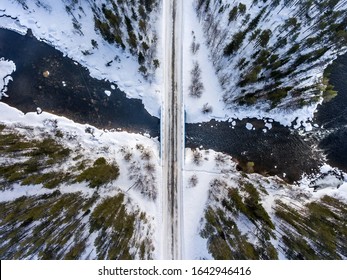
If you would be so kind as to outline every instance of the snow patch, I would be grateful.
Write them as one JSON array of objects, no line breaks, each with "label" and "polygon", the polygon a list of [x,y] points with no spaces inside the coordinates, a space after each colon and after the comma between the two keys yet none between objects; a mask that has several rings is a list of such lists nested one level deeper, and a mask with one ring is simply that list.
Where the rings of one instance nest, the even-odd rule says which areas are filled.
[{"label": "snow patch", "polygon": [[250,123],[246,123],[246,126],[245,126],[248,130],[252,130],[254,126]]},{"label": "snow patch", "polygon": [[267,129],[270,130],[272,129],[272,123],[265,123],[265,127],[269,128]]},{"label": "snow patch", "polygon": [[11,76],[10,75],[16,70],[16,66],[14,62],[9,60],[5,60],[4,58],[0,58],[0,101],[2,97],[7,97],[6,93],[7,89],[8,83],[13,80]]}]

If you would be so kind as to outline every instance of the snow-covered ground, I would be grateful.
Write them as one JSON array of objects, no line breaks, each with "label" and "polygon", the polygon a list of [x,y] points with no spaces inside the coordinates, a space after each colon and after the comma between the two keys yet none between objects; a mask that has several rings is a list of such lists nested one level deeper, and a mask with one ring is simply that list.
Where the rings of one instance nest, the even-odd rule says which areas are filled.
[{"label": "snow-covered ground", "polygon": [[[211,61],[208,58],[208,50],[206,45],[204,42],[204,36],[202,28],[199,22],[194,9],[192,0],[183,1],[184,8],[183,6],[184,15],[183,19],[184,33],[183,42],[186,42],[183,46],[183,78],[184,102],[186,113],[186,122],[191,123],[195,123],[208,121],[212,118],[219,119],[228,119],[228,113],[225,109],[220,97],[222,90],[220,86]],[[191,84],[191,72],[194,62],[198,62],[201,69],[201,77],[204,87],[202,95],[200,98],[189,96],[189,87]],[[212,107],[212,112],[207,114],[202,114],[203,105],[207,103]],[[194,54],[190,48],[194,40],[200,47]]]},{"label": "snow-covered ground", "polygon": [[[74,122],[66,118],[43,112],[38,108],[39,114],[35,113],[25,114],[5,104],[0,102],[0,122],[8,126],[21,130],[20,127],[32,128],[31,138],[39,138],[43,130],[49,132],[53,129],[59,129],[65,135],[70,135],[93,161],[101,156],[112,161],[116,161],[120,168],[120,175],[115,184],[117,188],[113,188],[109,186],[102,187],[97,191],[101,197],[111,196],[118,193],[118,188],[128,196],[134,204],[149,217],[153,219],[150,223],[155,236],[153,241],[155,249],[154,258],[161,258],[161,233],[162,207],[160,199],[161,195],[161,163],[159,159],[159,140],[137,134],[100,130],[87,124],[83,125]],[[100,79],[106,79],[114,83],[131,98],[142,98],[145,107],[152,115],[159,116],[161,100],[161,71],[158,71],[156,82],[148,83],[138,72],[138,63],[136,59],[127,53],[105,42],[95,30],[91,10],[87,8],[87,2],[80,3],[84,8],[84,12],[79,14],[83,37],[78,33],[72,25],[70,16],[66,13],[63,1],[51,1],[48,8],[41,6],[36,6],[34,2],[28,3],[28,9],[23,9],[17,2],[9,1],[5,8],[0,7],[0,28],[6,28],[24,35],[30,27],[35,37],[51,45],[79,63],[88,68],[91,76]],[[1,201],[9,201],[24,195],[37,195],[52,192],[39,185],[24,188],[19,185],[14,185],[12,190],[7,190],[1,193]],[[0,64],[1,96],[5,96],[6,86],[12,79],[10,75],[16,70],[15,64],[2,58]],[[60,189],[62,193],[71,192],[80,192],[89,197],[92,193],[91,189],[84,183],[69,185],[65,185]],[[144,196],[136,184],[137,179],[152,186],[158,198],[154,201]],[[148,152],[151,159],[149,163],[154,170],[154,176],[144,174],[147,167],[142,150]],[[99,49],[94,50],[90,44],[91,40],[96,40]],[[124,161],[125,153],[131,154],[131,162]],[[116,57],[120,58],[110,66],[106,66],[107,62],[112,61]],[[89,51],[89,55],[84,55],[82,51]],[[58,25],[58,21],[52,21],[53,17],[60,20]],[[159,56],[162,50],[158,50]],[[104,94],[110,94],[109,90]],[[68,146],[70,140],[66,140]]]},{"label": "snow-covered ground", "polygon": [[[202,238],[200,234],[204,224],[204,213],[206,206],[216,204],[220,205],[221,201],[214,201],[211,197],[212,191],[214,196],[222,199],[227,197],[226,190],[221,187],[216,194],[216,188],[211,187],[211,183],[216,179],[226,182],[230,186],[238,188],[245,182],[250,182],[255,185],[261,185],[266,190],[267,194],[261,194],[261,204],[272,218],[274,214],[275,199],[279,199],[285,202],[303,205],[310,202],[316,201],[326,195],[338,198],[346,203],[347,201],[347,174],[342,174],[342,178],[329,174],[334,168],[327,165],[322,166],[320,173],[325,175],[316,175],[312,177],[305,176],[298,184],[292,185],[288,185],[281,179],[276,176],[271,177],[267,177],[257,174],[247,174],[245,180],[245,173],[236,170],[236,163],[230,156],[210,150],[196,150],[186,149],[186,156],[184,178],[184,203],[185,255],[186,259],[212,259],[207,249],[207,240]],[[253,225],[249,222],[239,218],[237,225],[245,234],[252,235]],[[323,189],[314,190],[313,185],[320,185]],[[298,197],[305,197],[306,199],[299,202]],[[277,246],[277,240],[272,240],[273,244]],[[193,184],[192,178],[196,176]],[[279,257],[284,258],[280,253]]]},{"label": "snow-covered ground", "polygon": [[[64,1],[40,1],[40,6],[34,1],[25,2],[28,8],[25,9],[16,1],[7,0],[2,2],[0,9],[0,28],[13,30],[24,35],[29,28],[35,37],[53,46],[64,54],[83,65],[89,70],[91,76],[98,79],[105,79],[115,84],[131,98],[138,98],[142,99],[145,107],[148,112],[154,116],[159,117],[160,113],[161,95],[161,73],[158,72],[156,79],[150,83],[144,79],[142,75],[137,71],[139,67],[137,58],[117,47],[106,42],[99,33],[95,30],[94,21],[94,15],[90,5],[89,1],[80,1],[80,9],[71,12],[78,18],[78,22],[80,26],[79,31],[74,27],[71,15],[67,13]],[[154,19],[152,23],[154,29],[160,28],[160,20]],[[98,47],[93,47],[92,40]]]},{"label": "snow-covered ground", "polygon": [[[33,134],[29,136],[36,140],[40,132],[44,131],[48,133],[58,129],[67,135],[69,135],[77,142],[81,144],[81,148],[92,152],[88,155],[92,160],[102,156],[109,158],[113,158],[119,163],[123,162],[122,155],[119,150],[123,148],[128,148],[132,151],[137,145],[141,145],[149,149],[154,164],[159,164],[159,144],[158,140],[138,134],[123,132],[105,130],[101,130],[86,124],[79,124],[64,117],[57,116],[46,112],[40,114],[34,113],[30,113],[24,114],[20,111],[4,103],[0,102],[0,122],[11,127],[29,127],[33,130]],[[133,184],[127,178],[128,170],[120,164],[120,168],[125,168],[121,174],[117,182],[125,187]],[[160,169],[157,169],[158,182],[160,180]],[[139,196],[138,198],[143,202],[147,201]],[[136,194],[132,189],[129,194]],[[139,159],[134,151],[135,159]],[[68,139],[65,144],[69,145]],[[143,205],[147,205],[145,202]]]},{"label": "snow-covered ground", "polygon": [[[35,139],[40,140],[40,135],[44,132],[53,136],[57,128],[64,136],[63,140],[66,145],[73,150],[78,146],[88,158],[93,161],[100,157],[103,157],[110,162],[116,161],[120,169],[120,177],[111,185],[107,185],[99,188],[98,193],[101,197],[106,197],[116,195],[119,189],[129,197],[134,205],[151,217],[151,227],[157,237],[152,241],[155,245],[155,256],[159,255],[160,246],[159,239],[161,226],[159,221],[161,216],[161,205],[158,200],[154,201],[144,196],[139,189],[133,188],[134,182],[137,178],[130,178],[130,167],[132,164],[136,165],[138,177],[146,172],[142,168],[143,159],[142,158],[141,149],[146,149],[149,153],[151,158],[150,162],[154,167],[154,184],[159,197],[161,193],[161,189],[159,185],[161,181],[161,175],[160,162],[158,153],[159,142],[155,139],[149,138],[141,135],[124,132],[116,132],[104,130],[100,130],[87,124],[82,125],[74,122],[66,118],[57,116],[44,112],[40,114],[34,113],[29,113],[25,114],[1,102],[0,103],[0,123],[23,133],[30,139]],[[18,185],[14,185],[13,188],[1,192],[0,201],[6,201],[13,200],[24,195],[36,195],[53,192],[39,185],[25,187]],[[65,185],[58,188],[63,193],[74,193],[79,192],[90,197],[94,191],[85,183],[77,183],[79,184]],[[131,162],[125,162],[123,150],[129,151],[132,155]],[[67,167],[69,163],[64,163]]]},{"label": "snow-covered ground", "polygon": [[[199,22],[196,10],[197,0],[184,1],[184,21],[185,31],[184,60],[184,80],[186,115],[187,122],[191,123],[208,121],[212,119],[221,120],[230,120],[250,118],[265,119],[272,119],[285,126],[303,127],[307,131],[312,130],[312,119],[318,105],[322,100],[301,107],[289,108],[282,107],[270,109],[266,102],[260,102],[253,106],[241,106],[237,104],[225,104],[223,97],[226,92],[236,99],[242,95],[237,85],[239,79],[243,74],[236,65],[241,58],[250,58],[254,50],[253,44],[245,40],[240,56],[229,59],[223,56],[223,48],[231,39],[232,34],[245,28],[242,24],[242,15],[234,22],[228,23],[229,10],[240,3],[245,4],[250,18],[254,18],[267,3],[250,1],[246,0],[229,2],[225,1],[209,1],[209,9],[212,16],[209,20],[207,15],[203,15]],[[289,7],[278,7],[272,16],[271,11],[267,11],[271,16],[262,22],[260,28],[273,30],[273,35],[270,40],[269,45],[275,44],[280,33],[278,26],[294,13],[295,7],[289,5]],[[189,87],[191,83],[191,72],[194,61],[199,63],[201,70],[201,78],[204,88],[200,98],[189,96]],[[305,79],[298,84],[303,87],[318,83],[322,80],[323,71],[327,64],[322,61],[317,67],[310,68],[306,65]],[[218,27],[215,31],[217,38],[214,42],[223,41],[221,43],[208,47],[206,42],[213,36],[214,24]],[[228,76],[226,90],[221,87],[219,80],[224,74]],[[329,52],[322,58],[328,57],[331,61],[337,57],[337,51]],[[301,32],[296,42],[298,42],[307,35],[309,28],[305,26],[305,31]],[[191,50],[193,41],[200,46],[194,54]],[[255,83],[254,88],[264,87],[265,83]],[[204,105],[210,107],[209,112],[202,112]],[[280,54],[284,54],[293,44],[289,44]],[[291,102],[292,97],[288,96],[282,103]],[[288,78],[285,83],[289,85],[292,81]],[[217,78],[216,70],[218,66],[220,71]],[[210,33],[206,34],[206,28],[210,28]],[[310,52],[309,47],[302,52]],[[342,48],[340,54],[346,51]],[[340,5],[340,10],[344,7]],[[253,90],[251,86],[250,93]]]},{"label": "snow-covered ground", "polygon": [[3,59],[5,58],[0,58],[0,101],[3,96],[7,97],[6,96],[7,86],[9,82],[13,80],[11,76],[10,76],[16,69],[16,65],[11,61]]}]

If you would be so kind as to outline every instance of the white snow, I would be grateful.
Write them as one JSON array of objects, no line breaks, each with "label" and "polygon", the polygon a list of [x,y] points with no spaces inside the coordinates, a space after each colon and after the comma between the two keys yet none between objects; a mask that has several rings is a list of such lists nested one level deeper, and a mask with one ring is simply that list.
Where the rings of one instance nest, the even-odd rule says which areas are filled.
[{"label": "white snow", "polygon": [[104,93],[108,96],[112,95],[111,94],[111,91],[107,90],[105,90]]},{"label": "white snow", "polygon": [[252,130],[253,129],[253,125],[250,123],[246,123],[246,126],[244,126],[248,129],[246,130]]},{"label": "white snow", "polygon": [[6,96],[7,86],[9,82],[13,80],[11,76],[10,75],[16,70],[16,66],[14,62],[9,60],[5,60],[4,58],[0,58],[0,101],[3,96],[7,97]]},{"label": "white snow", "polygon": [[36,110],[37,114],[40,114],[44,111],[39,107],[37,107]]},{"label": "white snow", "polygon": [[304,127],[306,132],[311,131],[312,131],[313,128],[311,123],[306,123],[305,127]]},{"label": "white snow", "polygon": [[14,31],[20,34],[25,35],[27,32],[28,28],[20,24],[19,20],[10,17],[5,15],[3,12],[5,11],[1,9],[0,14],[3,17],[0,17],[0,27],[3,28]]},{"label": "white snow", "polygon": [[340,186],[341,185],[341,181],[339,179],[332,175],[329,175],[322,179],[317,180],[316,184],[324,188],[327,187],[335,188]]},{"label": "white snow", "polygon": [[[320,167],[320,171],[317,175],[313,176],[309,176],[305,175],[303,177],[299,183],[302,185],[312,187],[317,187],[319,191],[317,192],[333,192],[334,194],[342,192],[345,196],[347,193],[347,174],[343,172],[338,169],[333,167],[328,164],[325,164]],[[346,196],[343,197],[347,198]]]},{"label": "white snow", "polygon": [[55,190],[44,188],[40,185],[38,185],[27,187],[28,186],[23,187],[22,185],[18,184],[14,184],[11,190],[7,190],[3,191],[0,192],[0,202],[2,202],[14,200],[20,197],[24,196],[41,195],[51,193]]},{"label": "white snow", "polygon": [[[35,5],[34,1],[28,1],[29,10],[24,10],[12,1],[6,1],[6,8],[0,11],[0,27],[14,30],[24,35],[28,27],[32,29],[34,36],[48,43],[88,68],[92,77],[106,79],[114,83],[131,98],[141,97],[148,112],[158,117],[162,90],[161,82],[162,72],[158,73],[156,81],[151,84],[147,83],[137,71],[138,65],[135,59],[117,48],[105,43],[95,31],[91,11],[86,7],[88,1],[81,1],[81,5],[84,9],[85,15],[81,14],[80,20],[84,36],[78,35],[72,26],[70,17],[66,12],[62,1],[50,1],[51,10],[45,10]],[[311,121],[317,105],[306,106],[296,111],[277,109],[267,111],[244,107],[235,107],[226,109],[221,99],[223,92],[219,84],[205,41],[201,25],[198,21],[191,0],[184,1],[184,26],[187,27],[184,36],[184,62],[183,76],[184,98],[187,122],[199,122],[208,121],[213,118],[217,120],[231,120],[231,126],[236,126],[236,119],[241,120],[247,118],[268,119],[265,124],[264,133],[271,129],[274,119],[283,125],[290,126],[295,120],[296,128],[305,127],[307,131],[312,129]],[[141,135],[94,129],[94,136],[86,133],[87,124],[83,125],[45,112],[25,114],[0,102],[0,121],[10,126],[25,125],[37,130],[49,130],[46,120],[57,120],[59,128],[64,132],[77,137],[82,147],[96,157],[103,156],[109,159],[115,159],[121,166],[120,176],[116,183],[123,192],[127,191],[132,184],[128,177],[128,168],[118,151],[123,145],[135,150],[136,144],[143,144],[153,152],[156,169],[157,183],[161,182],[158,140]],[[184,171],[184,224],[185,258],[190,259],[204,258],[210,259],[205,240],[199,234],[202,227],[201,223],[209,196],[210,182],[215,178],[223,178],[233,182],[241,180],[242,174],[236,170],[236,165],[228,156],[225,164],[216,164],[215,157],[219,154],[211,150],[200,150],[203,159],[199,165],[193,163],[193,151],[187,148]],[[330,187],[315,192],[308,187],[312,178],[303,178],[298,185],[291,186],[294,192],[306,192],[312,200],[325,194],[337,195],[347,200],[347,181],[336,189],[337,181],[333,176],[328,176],[324,182]],[[131,189],[127,193],[143,211],[155,219],[153,223],[157,237],[154,241],[156,249],[160,248],[161,206],[158,202],[151,202],[144,198],[138,191]],[[275,198],[287,197],[291,189],[278,189],[277,177],[266,177],[256,174],[250,174],[250,180],[261,181],[270,195],[263,197],[263,205],[271,214]],[[204,84],[204,92],[200,99],[189,97],[190,73],[194,61],[198,61],[202,70],[202,80]],[[25,195],[45,193],[51,191],[38,186],[24,187],[15,185],[12,191],[1,192],[0,201],[10,200]],[[11,79],[10,75],[16,70],[15,64],[11,61],[0,58],[0,96],[6,96],[6,86]],[[83,184],[60,187],[63,192],[81,192],[89,196],[91,190]],[[193,31],[200,48],[193,56],[190,50]],[[114,194],[116,190],[109,185],[100,189],[100,195],[105,196]],[[196,187],[189,187],[188,179],[194,175],[198,175],[198,183]],[[208,114],[201,113],[202,107],[207,103],[212,107],[212,112]],[[89,43],[92,39],[97,41],[99,50],[93,51]],[[105,63],[114,59],[116,55],[120,58],[122,63],[115,61],[109,66]],[[92,52],[89,56],[82,55],[81,50]],[[251,123],[247,123],[246,128],[250,130],[255,129]],[[330,166],[323,166],[321,172],[329,171]],[[159,38],[159,57],[162,51],[161,41]],[[52,18],[59,18],[59,24],[55,24]],[[111,90],[105,90],[103,94],[110,95]],[[239,226],[244,231],[248,230],[243,224]],[[115,90],[116,86],[112,84],[110,89]],[[158,187],[158,198],[162,188]],[[10,15],[14,18],[3,16]],[[134,156],[139,160],[139,155]]]},{"label": "white snow", "polygon": [[[183,42],[186,42],[183,47],[183,78],[184,100],[186,115],[186,122],[190,123],[194,123],[208,121],[213,118],[225,120],[229,118],[224,110],[224,106],[218,98],[222,90],[219,85],[219,83],[214,71],[212,63],[208,58],[208,50],[204,42],[204,38],[203,31],[195,13],[192,0],[183,1],[184,19],[183,26],[185,26],[185,30],[183,38]],[[202,71],[201,75],[204,86],[204,92],[201,98],[196,98],[189,96],[188,89],[191,83],[191,77],[190,72],[192,69],[194,60],[198,62]],[[200,48],[194,56],[190,50],[193,39],[193,31],[196,38],[196,42],[200,44]],[[212,107],[212,114],[203,114],[202,111],[203,105],[207,103]]]},{"label": "white snow", "polygon": [[269,128],[267,129],[270,130],[272,129],[272,123],[265,123],[265,127]]},{"label": "white snow", "polygon": [[[27,2],[28,9],[24,10],[18,3],[14,3],[8,0],[0,12],[0,27],[15,30],[22,34],[30,27],[35,37],[50,44],[70,57],[89,69],[91,76],[100,79],[105,79],[117,84],[120,89],[126,92],[128,97],[141,98],[148,112],[153,115],[159,117],[160,110],[162,71],[157,71],[157,79],[149,85],[137,71],[138,67],[136,59],[119,49],[106,43],[96,31],[92,20],[93,16],[88,2],[81,2],[80,4],[84,12],[77,12],[83,36],[78,33],[72,24],[71,16],[66,12],[63,2],[58,1],[50,2],[46,10],[41,6],[36,6],[34,2]],[[212,119],[220,120],[254,118],[260,119],[271,118],[286,126],[290,126],[293,121],[297,120],[298,127],[303,126],[310,130],[310,122],[317,105],[306,106],[295,111],[276,109],[268,111],[245,107],[236,106],[232,108],[226,108],[222,100],[223,91],[219,84],[209,52],[205,42],[204,34],[193,7],[193,0],[184,1],[184,26],[190,28],[185,28],[183,52],[184,67],[183,72],[185,96],[186,122],[193,123],[208,121]],[[188,96],[188,88],[190,84],[190,73],[194,61],[198,62],[202,70],[202,80],[204,84],[204,94],[198,99]],[[162,57],[162,47],[160,19],[151,24],[158,30],[158,57]],[[192,55],[190,48],[193,39],[192,30],[200,48],[196,54]],[[205,103],[212,107],[212,113],[202,114],[202,108]],[[98,49],[94,50],[90,43],[94,39],[98,45]],[[52,21],[52,17],[60,19],[58,24]],[[83,55],[81,51],[89,51],[91,55]],[[105,65],[110,61],[115,61],[109,66]]]},{"label": "white snow", "polygon": [[[207,250],[206,240],[199,235],[201,228],[201,220],[204,215],[204,210],[207,205],[208,200],[209,184],[214,175],[218,175],[219,171],[215,166],[213,159],[216,153],[211,150],[202,150],[200,151],[207,160],[202,161],[201,165],[197,166],[193,161],[193,153],[191,149],[186,149],[186,157],[184,171],[184,185],[185,185],[183,193],[184,204],[184,226],[185,258],[188,259],[201,259],[199,258],[211,259],[211,257]],[[198,183],[196,187],[190,187],[188,183],[189,178],[194,175],[198,176]]]}]

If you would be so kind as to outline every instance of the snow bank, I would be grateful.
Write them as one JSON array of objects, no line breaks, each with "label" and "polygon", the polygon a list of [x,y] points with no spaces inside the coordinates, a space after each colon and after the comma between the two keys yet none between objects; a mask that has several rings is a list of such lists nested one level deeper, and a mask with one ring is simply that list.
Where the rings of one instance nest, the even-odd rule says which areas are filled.
[{"label": "snow bank", "polygon": [[16,66],[14,62],[13,61],[5,60],[4,58],[0,58],[0,101],[3,96],[7,97],[6,93],[7,89],[7,86],[10,81],[12,81],[12,77],[10,75],[16,70]]}]

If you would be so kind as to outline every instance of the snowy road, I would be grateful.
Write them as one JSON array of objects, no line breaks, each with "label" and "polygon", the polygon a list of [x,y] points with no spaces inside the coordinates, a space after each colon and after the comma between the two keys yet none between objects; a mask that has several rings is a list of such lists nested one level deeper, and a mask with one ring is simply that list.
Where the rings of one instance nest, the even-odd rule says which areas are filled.
[{"label": "snowy road", "polygon": [[164,95],[162,107],[161,126],[161,149],[163,172],[163,224],[162,233],[163,259],[182,259],[183,245],[183,224],[182,201],[182,169],[184,157],[184,129],[182,85],[182,0],[164,0],[163,5],[164,14],[163,23],[165,52],[164,73]]}]

